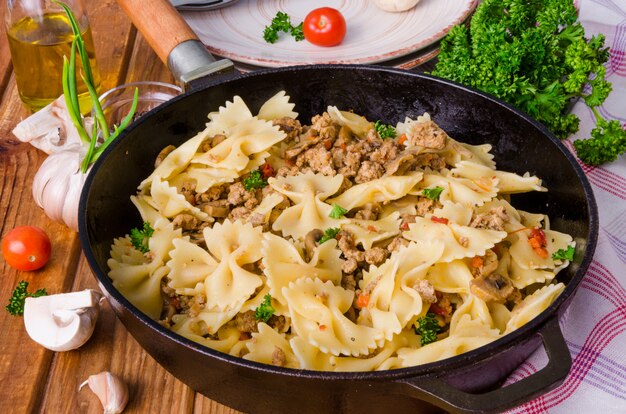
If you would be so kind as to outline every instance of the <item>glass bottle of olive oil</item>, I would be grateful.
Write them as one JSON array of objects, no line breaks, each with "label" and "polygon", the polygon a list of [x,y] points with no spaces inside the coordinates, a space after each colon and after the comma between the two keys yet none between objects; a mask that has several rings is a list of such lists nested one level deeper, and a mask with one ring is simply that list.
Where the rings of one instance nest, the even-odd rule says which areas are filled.
[{"label": "glass bottle of olive oil", "polygon": [[[6,19],[9,44],[16,81],[21,100],[33,111],[37,111],[62,95],[62,79],[63,57],[70,56],[73,34],[69,20],[64,11],[57,5],[47,0],[7,0],[8,12]],[[96,87],[100,88],[100,76],[96,63],[93,39],[84,9],[79,0],[66,1],[75,14],[87,49]],[[81,78],[82,66],[77,54],[76,72],[81,112],[88,113],[91,109],[91,101],[88,91]]]}]

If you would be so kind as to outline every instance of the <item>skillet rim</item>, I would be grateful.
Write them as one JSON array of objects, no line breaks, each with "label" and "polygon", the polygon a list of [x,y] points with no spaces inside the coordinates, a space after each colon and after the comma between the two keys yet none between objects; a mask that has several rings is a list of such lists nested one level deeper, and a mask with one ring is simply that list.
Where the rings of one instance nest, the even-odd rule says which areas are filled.
[{"label": "skillet rim", "polygon": [[[598,239],[599,221],[597,206],[591,186],[576,158],[545,126],[509,104],[479,90],[451,81],[427,74],[373,65],[328,64],[330,65],[305,65],[292,67],[270,68],[244,74],[234,77],[218,78],[198,89],[187,92],[178,96],[150,111],[134,122],[106,149],[92,167],[83,187],[79,204],[79,235],[81,246],[89,265],[101,288],[134,316],[140,322],[162,336],[200,354],[242,367],[283,376],[313,379],[338,380],[364,380],[399,379],[425,376],[439,371],[454,374],[457,369],[477,364],[533,338],[551,318],[559,316],[559,311],[564,311],[573,297],[593,258]],[[585,194],[589,216],[589,227],[584,254],[573,277],[567,284],[564,290],[549,307],[523,326],[492,342],[468,352],[438,361],[410,367],[377,371],[340,372],[285,368],[247,360],[214,350],[184,337],[164,327],[147,316],[126,299],[113,285],[109,277],[99,266],[92,252],[87,231],[87,207],[92,183],[96,174],[110,153],[114,151],[126,136],[145,122],[149,122],[154,114],[192,95],[203,92],[207,89],[251,78],[262,77],[267,74],[306,71],[310,70],[337,71],[345,70],[372,71],[425,79],[468,94],[476,95],[508,110],[520,119],[534,127],[563,154],[576,174]]]}]

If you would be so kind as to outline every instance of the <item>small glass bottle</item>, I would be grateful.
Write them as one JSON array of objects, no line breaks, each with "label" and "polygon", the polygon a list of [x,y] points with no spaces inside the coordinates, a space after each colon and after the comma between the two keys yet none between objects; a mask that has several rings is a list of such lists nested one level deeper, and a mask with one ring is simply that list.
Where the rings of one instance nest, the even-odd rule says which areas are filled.
[{"label": "small glass bottle", "polygon": [[[63,56],[70,56],[73,34],[69,20],[63,8],[51,0],[6,0],[5,22],[13,66],[20,98],[32,111],[37,111],[59,97],[63,92],[62,86]],[[82,0],[63,0],[70,8],[75,16],[88,53],[96,89],[100,89],[101,79],[96,63],[94,44],[85,9]],[[91,101],[87,89],[79,75],[84,72],[77,54],[76,63],[77,82],[81,112],[86,113],[91,110]]]}]

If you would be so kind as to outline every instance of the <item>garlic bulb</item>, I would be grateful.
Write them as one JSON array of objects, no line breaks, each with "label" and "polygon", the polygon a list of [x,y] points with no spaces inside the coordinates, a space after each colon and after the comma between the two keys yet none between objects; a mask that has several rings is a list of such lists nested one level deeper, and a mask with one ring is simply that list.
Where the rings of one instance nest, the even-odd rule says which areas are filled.
[{"label": "garlic bulb", "polygon": [[84,382],[79,386],[79,391],[87,384],[92,391],[97,395],[103,406],[104,414],[118,414],[122,412],[126,406],[128,401],[128,389],[125,383],[115,375],[107,371],[103,371],[98,374],[92,375]]},{"label": "garlic bulb", "polygon": [[93,333],[99,313],[99,304],[103,297],[101,293],[90,289],[84,291],[26,298],[24,308],[24,322],[27,333],[33,340],[48,349],[59,352],[76,349],[86,343]]},{"label": "garlic bulb", "polygon": [[[33,196],[37,205],[43,208],[47,216],[56,221],[64,222],[68,226],[74,230],[78,231],[78,207],[81,191],[87,175],[80,172],[80,165],[87,151],[87,145],[80,138],[76,129],[68,115],[64,97],[62,96],[43,109],[20,122],[13,130],[14,135],[23,142],[27,142],[49,154],[36,174],[33,183]],[[85,118],[86,126],[93,122],[90,118]]]},{"label": "garlic bulb", "polygon": [[406,11],[416,6],[419,0],[372,0],[376,5],[383,10],[391,12],[401,12]]},{"label": "garlic bulb", "polygon": [[56,221],[61,221],[74,230],[78,231],[78,206],[82,189],[87,176],[80,171],[80,165],[82,158],[80,153],[72,151],[65,151],[49,155],[38,170],[34,178],[32,190],[34,199],[37,205],[43,208],[47,216]]}]

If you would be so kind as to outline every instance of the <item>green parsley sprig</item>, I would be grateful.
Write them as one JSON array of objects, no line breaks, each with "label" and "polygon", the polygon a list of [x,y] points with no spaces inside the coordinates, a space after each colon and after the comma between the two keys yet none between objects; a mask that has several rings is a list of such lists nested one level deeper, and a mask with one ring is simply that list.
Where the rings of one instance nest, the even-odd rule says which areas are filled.
[{"label": "green parsley sprig", "polygon": [[130,237],[133,247],[142,252],[142,253],[146,253],[150,251],[149,246],[149,238],[153,235],[154,231],[149,222],[144,222],[141,230],[137,228],[131,229],[130,233]]},{"label": "green parsley sprig", "polygon": [[335,203],[332,205],[332,209],[330,213],[329,212],[329,217],[336,219],[339,219],[345,215],[348,211],[339,205]]},{"label": "green parsley sprig", "polygon": [[294,37],[296,41],[304,40],[303,27],[303,22],[295,26],[292,25],[289,15],[286,13],[279,11],[268,26],[264,27],[263,37],[265,41],[272,44],[277,41],[281,32],[288,33]]},{"label": "green parsley sprig", "polygon": [[272,298],[270,294],[266,294],[263,301],[255,310],[255,318],[266,323],[275,312],[275,308],[272,306],[271,301]]},{"label": "green parsley sprig", "polygon": [[9,313],[15,316],[19,316],[23,315],[24,311],[25,299],[28,297],[38,297],[47,295],[46,289],[39,289],[34,292],[30,293],[27,290],[29,283],[25,281],[20,281],[14,290],[8,304],[5,308]]},{"label": "green parsley sprig", "polygon": [[591,108],[597,119],[590,139],[576,140],[574,145],[580,159],[587,164],[596,165],[614,160],[626,150],[626,133],[618,121],[607,121],[594,109],[604,102],[612,90],[612,85],[605,79],[609,51],[604,46],[605,36],[601,34],[586,39],[584,28],[578,20],[578,12],[572,0],[531,1],[517,0],[484,0],[478,5],[468,28],[465,24],[453,27],[442,41],[436,67],[432,74],[482,90],[510,103],[545,125],[558,137],[564,139],[578,130],[580,119],[570,112],[571,102],[581,99]]},{"label": "green parsley sprig", "polygon": [[397,134],[395,129],[392,125],[388,125],[383,123],[379,120],[377,120],[374,124],[374,128],[378,133],[381,138],[382,139],[395,138]]},{"label": "green parsley sprig", "polygon": [[438,322],[434,313],[428,312],[426,315],[418,319],[415,328],[416,333],[421,337],[420,341],[422,346],[437,341],[437,333],[441,331],[441,328]]},{"label": "green parsley sprig", "polygon": [[340,231],[340,228],[329,228],[324,231],[324,235],[322,236],[318,242],[320,245],[332,239],[335,239],[337,235]]},{"label": "green parsley sprig", "polygon": [[568,246],[567,249],[560,249],[553,253],[552,258],[554,260],[568,261],[572,261],[574,259],[575,249],[573,246]]},{"label": "green parsley sprig", "polygon": [[427,188],[422,191],[422,195],[432,200],[439,200],[440,196],[444,189],[445,188],[441,187],[437,186],[438,187],[431,188]]},{"label": "green parsley sprig", "polygon": [[263,188],[268,185],[267,181],[264,178],[263,173],[259,170],[253,170],[243,181],[243,185],[245,189],[249,191],[254,189]]}]

